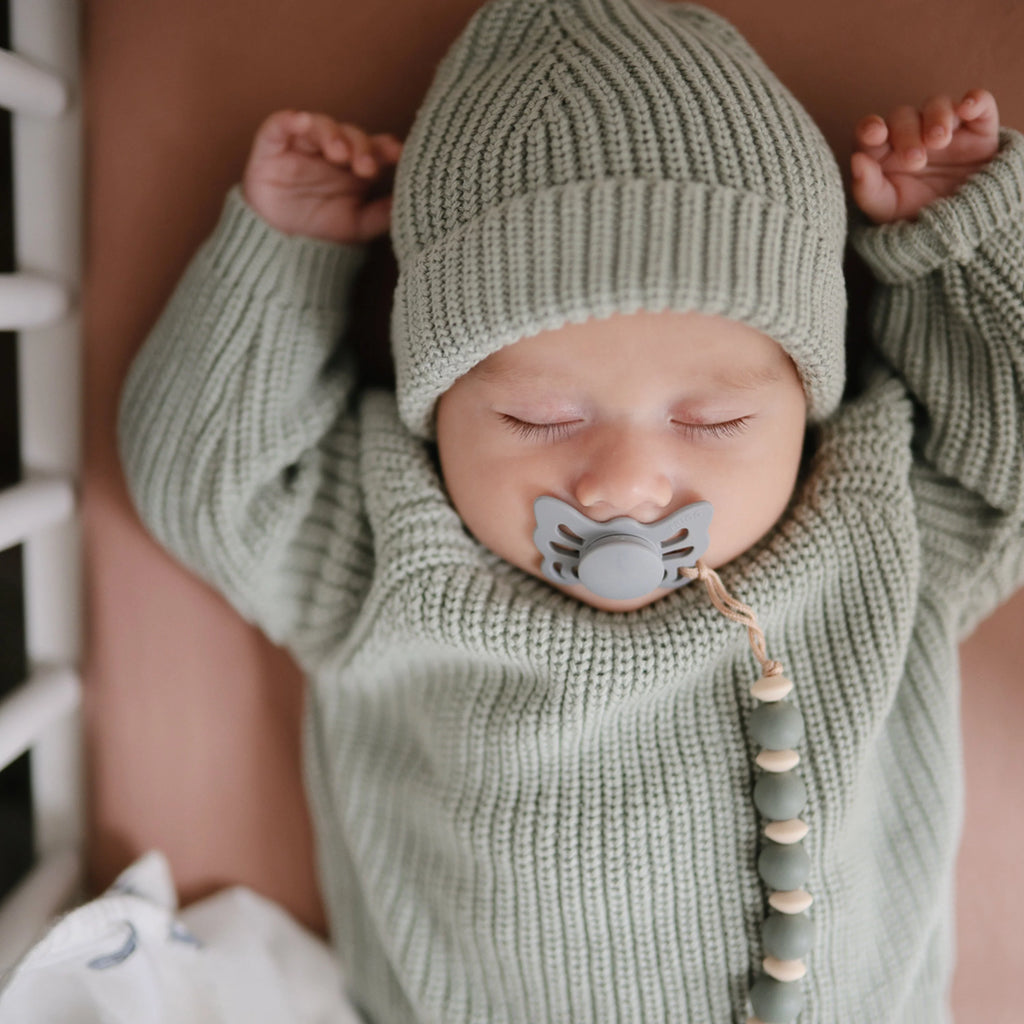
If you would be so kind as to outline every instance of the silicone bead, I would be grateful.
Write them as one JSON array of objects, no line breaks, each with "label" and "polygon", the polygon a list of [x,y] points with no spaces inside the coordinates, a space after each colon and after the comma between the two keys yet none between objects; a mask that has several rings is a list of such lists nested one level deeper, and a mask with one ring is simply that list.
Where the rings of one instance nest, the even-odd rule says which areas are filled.
[{"label": "silicone bead", "polygon": [[776,772],[788,771],[795,767],[800,761],[800,754],[794,750],[766,750],[760,751],[755,760],[757,765],[767,771]]},{"label": "silicone bead", "polygon": [[762,703],[750,713],[750,732],[755,741],[769,750],[784,750],[796,746],[804,736],[803,716],[797,707],[788,701],[779,701],[771,703]]},{"label": "silicone bead", "polygon": [[774,702],[784,698],[793,690],[793,683],[782,675],[761,677],[752,685],[750,693],[757,699],[766,702]]},{"label": "silicone bead", "polygon": [[767,885],[776,890],[793,890],[802,887],[810,872],[810,859],[800,843],[787,846],[767,841],[758,859],[758,872]]},{"label": "silicone bead", "polygon": [[805,913],[789,914],[773,912],[766,917],[762,925],[762,940],[765,953],[780,960],[793,960],[803,958],[812,947],[814,930],[812,919]]},{"label": "silicone bead", "polygon": [[808,824],[798,818],[777,821],[773,821],[765,826],[765,835],[773,841],[784,845],[788,845],[798,842],[805,838],[809,830]]},{"label": "silicone bead", "polygon": [[798,914],[808,909],[813,904],[813,898],[811,894],[801,889],[787,891],[777,891],[770,894],[768,898],[769,906],[783,914]]},{"label": "silicone bead", "polygon": [[807,800],[807,793],[805,785],[801,777],[793,772],[765,773],[756,782],[753,793],[753,800],[759,811],[767,818],[773,820],[784,820],[797,817],[803,809]]},{"label": "silicone bead", "polygon": [[795,1019],[801,1010],[803,1001],[800,982],[781,982],[763,974],[753,985],[750,992],[750,999],[755,1015],[766,1024],[787,1024]]}]

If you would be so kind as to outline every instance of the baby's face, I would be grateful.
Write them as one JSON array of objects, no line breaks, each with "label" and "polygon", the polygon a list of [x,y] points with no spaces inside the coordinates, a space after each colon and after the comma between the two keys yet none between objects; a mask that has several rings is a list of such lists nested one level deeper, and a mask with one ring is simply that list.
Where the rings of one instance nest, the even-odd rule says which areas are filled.
[{"label": "baby's face", "polygon": [[[437,436],[443,474],[452,503],[473,535],[485,546],[519,568],[540,577],[542,557],[533,542],[535,498],[544,494],[558,497],[597,522],[625,515],[649,524],[694,501],[709,500],[714,510],[705,562],[715,569],[745,551],[770,529],[786,507],[798,474],[806,423],[805,396],[795,366],[777,343],[754,329],[723,318],[694,313],[642,312],[568,325],[521,340],[494,353],[459,380],[440,399],[437,412]],[[648,605],[668,592],[664,588],[632,601],[606,600],[577,585],[559,587],[595,608],[624,611]]]}]

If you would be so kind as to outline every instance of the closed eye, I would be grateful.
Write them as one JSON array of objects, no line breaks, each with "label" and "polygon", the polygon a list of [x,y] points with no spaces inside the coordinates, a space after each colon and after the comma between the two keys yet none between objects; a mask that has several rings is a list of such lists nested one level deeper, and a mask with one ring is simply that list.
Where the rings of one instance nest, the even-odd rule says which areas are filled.
[{"label": "closed eye", "polygon": [[502,422],[511,430],[518,435],[525,438],[558,440],[569,436],[573,429],[580,421],[575,420],[544,423],[539,423],[525,420],[507,413],[499,413]]},{"label": "closed eye", "polygon": [[680,431],[688,436],[699,439],[704,438],[731,438],[743,432],[746,428],[751,418],[749,415],[717,423],[698,423],[678,421],[673,421],[674,426]]}]

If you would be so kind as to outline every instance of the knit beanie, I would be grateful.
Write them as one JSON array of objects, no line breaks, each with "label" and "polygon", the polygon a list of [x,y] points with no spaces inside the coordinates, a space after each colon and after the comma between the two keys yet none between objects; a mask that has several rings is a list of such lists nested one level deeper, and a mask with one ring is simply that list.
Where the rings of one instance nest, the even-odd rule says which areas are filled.
[{"label": "knit beanie", "polygon": [[811,420],[824,418],[837,406],[843,388],[845,301],[842,261],[846,232],[845,198],[835,158],[809,115],[728,22],[700,6],[658,0],[493,0],[476,13],[440,65],[407,139],[396,173],[391,230],[400,273],[391,318],[399,414],[414,434],[432,437],[435,400],[473,366],[506,344],[567,323],[641,310],[697,311],[738,320],[773,337],[791,356],[803,380]]}]

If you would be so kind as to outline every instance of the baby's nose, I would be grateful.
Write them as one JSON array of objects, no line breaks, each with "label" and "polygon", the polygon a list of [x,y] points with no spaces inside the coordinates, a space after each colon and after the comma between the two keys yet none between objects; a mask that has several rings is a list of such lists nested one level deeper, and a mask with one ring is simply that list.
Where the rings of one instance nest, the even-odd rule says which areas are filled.
[{"label": "baby's nose", "polygon": [[671,479],[665,471],[665,463],[657,445],[653,445],[643,437],[623,433],[600,445],[593,453],[583,471],[576,480],[574,495],[579,504],[605,519],[624,514],[645,522],[655,518],[672,502],[674,491]]}]

